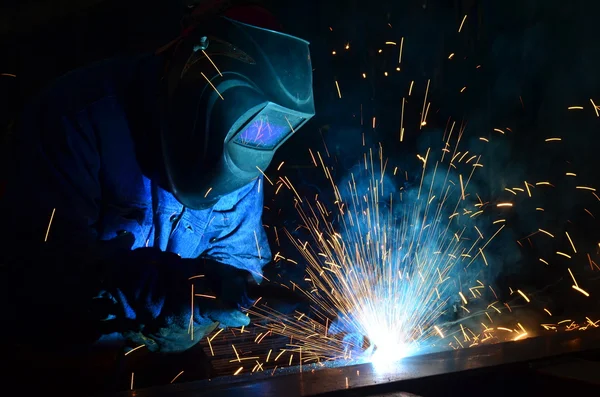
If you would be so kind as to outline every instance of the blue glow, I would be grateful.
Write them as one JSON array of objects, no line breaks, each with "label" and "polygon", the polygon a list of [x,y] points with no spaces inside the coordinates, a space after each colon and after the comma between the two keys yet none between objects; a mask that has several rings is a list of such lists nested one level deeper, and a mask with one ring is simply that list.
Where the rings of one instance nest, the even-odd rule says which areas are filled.
[{"label": "blue glow", "polygon": [[442,323],[438,321],[450,303],[458,299],[466,301],[466,296],[458,294],[471,288],[485,288],[484,284],[477,279],[484,264],[482,253],[487,241],[475,226],[479,219],[472,216],[483,205],[470,189],[474,184],[461,186],[459,172],[471,172],[472,165],[462,165],[466,170],[446,164],[447,170],[442,171],[440,164],[433,161],[421,167],[419,183],[413,185],[403,184],[410,179],[403,174],[384,174],[386,159],[369,152],[361,163],[350,171],[350,175],[334,187],[339,211],[334,225],[328,224],[324,226],[318,214],[324,210],[311,208],[309,212],[300,212],[316,243],[311,252],[298,245],[310,265],[307,273],[319,295],[319,302],[324,309],[333,308],[339,313],[328,334],[341,343],[337,358],[352,360],[356,358],[382,368],[407,356],[416,354],[431,343],[445,337]]},{"label": "blue glow", "polygon": [[300,118],[277,112],[270,112],[267,114],[260,114],[255,118],[234,138],[234,142],[247,146],[265,149],[273,149],[286,137],[293,131],[294,125],[299,125]]},{"label": "blue glow", "polygon": [[379,347],[374,351],[369,360],[376,372],[381,373],[390,371],[396,368],[398,362],[402,360],[405,357],[410,356],[410,349],[405,345],[396,345],[392,344]]}]

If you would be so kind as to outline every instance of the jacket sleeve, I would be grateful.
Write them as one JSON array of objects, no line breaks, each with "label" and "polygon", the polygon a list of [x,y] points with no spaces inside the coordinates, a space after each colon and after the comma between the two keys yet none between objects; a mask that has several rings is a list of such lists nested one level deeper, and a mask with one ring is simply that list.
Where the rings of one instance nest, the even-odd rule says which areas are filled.
[{"label": "jacket sleeve", "polygon": [[240,201],[236,206],[235,211],[237,215],[234,227],[225,235],[220,237],[204,255],[210,259],[236,267],[250,272],[259,284],[262,280],[262,268],[271,261],[271,253],[266,233],[262,223],[263,202],[262,179],[257,179],[252,188]]},{"label": "jacket sleeve", "polygon": [[15,138],[13,151],[17,154],[5,195],[0,201],[3,215],[0,219],[2,229],[11,231],[2,239],[1,260],[6,266],[2,267],[7,297],[3,303],[12,322],[9,328],[22,340],[35,343],[35,329],[44,328],[43,339],[59,346],[64,343],[93,342],[99,335],[89,305],[98,287],[106,259],[130,248],[130,239],[121,239],[115,244],[99,241],[96,229],[101,212],[102,192],[100,180],[101,168],[94,130],[87,127],[86,110],[69,114],[56,107],[62,98],[53,94],[25,108]]},{"label": "jacket sleeve", "polygon": [[[13,144],[15,160],[6,191],[1,202],[3,216],[0,221],[4,230],[11,230],[2,242],[1,254],[6,273],[8,306],[19,333],[26,332],[27,327],[62,317],[59,312],[70,313],[70,302],[76,302],[84,285],[76,281],[80,279],[80,268],[76,265],[87,259],[85,252],[95,238],[94,225],[98,218],[100,191],[98,180],[99,166],[94,141],[84,135],[73,118],[53,114],[53,104],[30,104],[24,111]],[[43,300],[33,291],[51,291]]]}]

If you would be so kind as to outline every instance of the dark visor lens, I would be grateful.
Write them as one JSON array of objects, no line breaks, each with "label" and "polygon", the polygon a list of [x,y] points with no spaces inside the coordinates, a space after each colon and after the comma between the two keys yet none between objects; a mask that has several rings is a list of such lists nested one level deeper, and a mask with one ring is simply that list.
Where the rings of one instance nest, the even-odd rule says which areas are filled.
[{"label": "dark visor lens", "polygon": [[294,115],[284,113],[278,111],[270,110],[261,112],[250,121],[234,138],[234,142],[245,146],[262,149],[273,149],[298,127],[302,124],[304,118]]}]

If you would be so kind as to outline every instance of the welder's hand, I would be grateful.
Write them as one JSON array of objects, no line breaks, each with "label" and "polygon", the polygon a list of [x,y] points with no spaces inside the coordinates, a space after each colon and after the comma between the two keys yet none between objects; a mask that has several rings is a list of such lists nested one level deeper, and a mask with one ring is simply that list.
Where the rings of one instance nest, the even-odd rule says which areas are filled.
[{"label": "welder's hand", "polygon": [[194,259],[183,259],[176,255],[151,248],[141,248],[122,256],[105,281],[104,297],[109,297],[114,303],[114,314],[108,318],[119,323],[119,329],[125,337],[136,344],[145,344],[149,350],[159,352],[176,352],[185,350],[193,346],[204,336],[217,327],[237,327],[249,324],[249,318],[239,310],[245,302],[246,275],[239,270],[226,265]]}]

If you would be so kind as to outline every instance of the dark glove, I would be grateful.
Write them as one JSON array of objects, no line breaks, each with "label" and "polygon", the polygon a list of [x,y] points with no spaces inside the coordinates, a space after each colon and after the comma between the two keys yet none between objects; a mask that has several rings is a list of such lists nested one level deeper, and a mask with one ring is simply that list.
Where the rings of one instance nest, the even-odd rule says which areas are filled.
[{"label": "dark glove", "polygon": [[141,248],[120,256],[119,260],[113,263],[103,284],[103,291],[99,296],[100,300],[113,302],[105,322],[110,323],[128,339],[135,344],[145,344],[149,350],[159,352],[176,352],[188,349],[217,327],[237,327],[249,324],[249,318],[239,310],[248,302],[245,291],[247,280],[251,278],[249,273],[220,263],[198,259],[182,259],[178,255],[151,248]]}]

